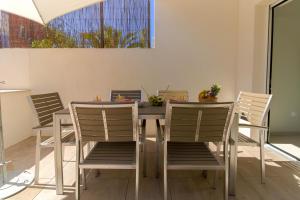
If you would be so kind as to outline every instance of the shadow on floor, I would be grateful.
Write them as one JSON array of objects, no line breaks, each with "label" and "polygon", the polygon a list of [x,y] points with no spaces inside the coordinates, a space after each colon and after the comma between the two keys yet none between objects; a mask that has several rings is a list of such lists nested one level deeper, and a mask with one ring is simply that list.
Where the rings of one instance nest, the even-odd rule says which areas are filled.
[{"label": "shadow on floor", "polygon": [[[252,148],[251,150],[241,147],[239,152],[237,184],[237,193],[236,197],[230,199],[245,200],[278,200],[294,200],[299,198],[300,194],[300,174],[299,170],[288,167],[291,162],[281,161],[272,161],[272,155],[267,155],[266,176],[267,174],[266,184],[260,184],[260,163],[258,157],[259,153],[258,149]],[[207,180],[204,178],[201,171],[169,171],[168,177],[169,198],[173,200],[191,200],[195,199],[216,200],[223,200],[224,177],[221,173],[216,190],[212,189],[212,178],[213,172],[209,172]],[[81,199],[91,200],[96,199],[114,200],[127,199],[134,199],[135,185],[135,175],[133,171],[123,170],[101,170],[101,175],[96,178],[94,170],[89,173],[87,184],[88,189],[81,192]],[[67,162],[64,166],[64,172],[65,184],[70,185],[65,187],[64,194],[57,197],[53,178],[54,168],[53,162],[49,165],[47,160],[47,165],[40,165],[44,170],[45,175],[50,174],[48,178],[53,180],[46,184],[39,184],[31,186],[23,192],[19,194],[19,199],[30,199],[28,198],[21,198],[31,190],[37,191],[31,199],[39,200],[50,199],[55,199],[74,200],[74,183],[75,173],[74,162]],[[155,141],[147,140],[147,178],[141,178],[140,191],[140,199],[145,200],[157,200],[162,199],[162,184],[161,179],[155,178]],[[23,161],[22,168],[26,169],[34,166],[35,144],[34,138],[30,138],[13,151],[11,155],[22,157]],[[54,150],[47,150],[42,153],[44,159],[53,160],[51,154]]]}]

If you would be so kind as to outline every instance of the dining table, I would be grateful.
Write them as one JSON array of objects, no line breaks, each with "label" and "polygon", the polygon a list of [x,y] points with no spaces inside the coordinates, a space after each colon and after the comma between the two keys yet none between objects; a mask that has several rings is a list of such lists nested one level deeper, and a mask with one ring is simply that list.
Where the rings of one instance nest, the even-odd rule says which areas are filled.
[{"label": "dining table", "polygon": [[[53,127],[54,143],[55,171],[56,195],[62,195],[64,191],[63,176],[63,164],[62,141],[61,128],[62,128],[61,124],[67,122],[65,121],[71,122],[71,117],[70,112],[68,107],[64,109],[53,113]],[[239,117],[237,113],[235,113],[234,119],[231,130],[230,137],[230,144],[229,173],[229,195],[234,196],[236,188],[237,164],[237,153],[238,131],[238,127]],[[160,120],[165,119],[166,106],[153,106],[146,102],[140,102],[138,110],[138,118],[141,120]]]}]

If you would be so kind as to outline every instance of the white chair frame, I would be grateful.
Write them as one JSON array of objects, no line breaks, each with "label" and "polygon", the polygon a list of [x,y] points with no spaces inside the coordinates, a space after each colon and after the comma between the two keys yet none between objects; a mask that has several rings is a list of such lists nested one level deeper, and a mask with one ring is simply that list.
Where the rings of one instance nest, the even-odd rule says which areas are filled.
[{"label": "white chair frame", "polygon": [[[35,169],[35,184],[39,184],[40,168],[41,150],[44,148],[54,148],[54,137],[52,136],[42,142],[42,137],[43,131],[49,130],[50,132],[53,127],[53,121],[52,114],[56,111],[61,110],[64,108],[59,95],[57,92],[52,93],[33,95],[29,96],[29,102],[39,123],[38,126],[33,127],[33,130],[37,131],[36,140],[36,146]],[[62,134],[63,156],[64,154],[64,150],[65,146],[75,146],[75,142],[73,126],[74,125],[66,123],[62,125]],[[44,116],[43,112],[49,112],[50,114]],[[40,106],[38,104],[45,104],[46,105]],[[36,100],[38,103],[36,105]]]},{"label": "white chair frame", "polygon": [[[141,147],[143,154],[143,158],[146,158],[144,159],[143,160],[143,176],[146,177],[147,175],[147,164],[146,153],[145,148],[146,150],[146,143],[145,145],[146,139],[146,131],[145,133],[146,125],[146,120],[139,120],[140,130],[141,135],[140,138],[142,147]],[[113,97],[112,98],[113,93],[117,93],[122,94],[126,96],[126,94],[133,94],[140,95],[140,98],[134,100],[141,102],[143,99],[144,98],[142,90],[137,89],[135,90],[110,90],[110,101],[114,102]]]},{"label": "white chair frame", "polygon": [[[185,169],[190,170],[224,170],[225,174],[225,183],[224,200],[228,200],[228,195],[229,173],[229,152],[228,154],[230,132],[233,121],[234,113],[234,103],[222,103],[210,104],[188,103],[174,103],[170,104],[168,101],[166,111],[166,122],[165,129],[161,128],[159,132],[163,132],[163,137],[162,141],[163,147],[163,170],[164,200],[167,200],[168,187],[167,186],[167,173],[168,169],[171,170]],[[195,166],[187,165],[169,165],[167,155],[168,157],[168,149],[167,147],[170,140],[170,136],[171,132],[170,126],[172,122],[171,116],[172,116],[172,107],[193,108],[215,108],[226,107],[229,109],[224,128],[223,137],[222,141],[219,141],[224,143],[224,160],[223,162],[218,158],[218,154],[213,156],[218,160],[218,165],[193,165]],[[198,114],[197,129],[196,128],[195,138],[197,138],[197,133],[200,129],[201,115],[199,119],[199,114]],[[217,175],[215,175],[215,179],[214,186],[215,184]],[[214,142],[216,141],[211,141]]]},{"label": "white chair frame", "polygon": [[[262,94],[256,93],[246,92],[240,91],[237,101],[237,108],[239,115],[240,119],[244,118],[249,123],[245,123],[239,122],[239,128],[245,128],[254,129],[258,130],[259,134],[260,159],[261,175],[261,183],[264,184],[265,182],[265,153],[264,149],[266,137],[266,133],[269,129],[266,122],[270,108],[271,98],[272,100],[272,95],[268,94]],[[257,145],[257,142],[245,136],[240,133],[239,136],[239,145],[246,145],[253,144]]]},{"label": "white chair frame", "polygon": [[[139,135],[140,137],[139,130],[140,130],[138,120],[138,104],[136,101],[134,104],[130,103],[118,104],[112,103],[114,104],[104,103],[80,103],[72,102],[69,106],[71,113],[71,117],[75,128],[76,144],[76,200],[80,200],[80,169],[95,169],[135,169],[136,173],[136,177],[135,186],[136,184],[135,199],[138,200],[139,198],[139,184],[140,175],[139,177],[140,169],[139,171],[140,163],[140,154]],[[133,131],[133,139],[136,144],[135,157],[136,155],[135,165],[120,165],[116,164],[108,165],[103,165],[94,163],[92,164],[87,164],[83,163],[85,157],[82,155],[82,148],[83,150],[82,142],[80,125],[77,117],[76,108],[85,108],[132,108],[133,112],[132,111]],[[85,175],[83,172],[83,184],[85,189]],[[108,126],[105,120],[104,127]],[[106,137],[105,141],[109,143],[109,141]],[[107,128],[106,127],[105,134],[107,135]],[[102,113],[104,119],[106,115]],[[92,149],[90,152],[94,151]],[[89,155],[85,156],[88,157]]]}]

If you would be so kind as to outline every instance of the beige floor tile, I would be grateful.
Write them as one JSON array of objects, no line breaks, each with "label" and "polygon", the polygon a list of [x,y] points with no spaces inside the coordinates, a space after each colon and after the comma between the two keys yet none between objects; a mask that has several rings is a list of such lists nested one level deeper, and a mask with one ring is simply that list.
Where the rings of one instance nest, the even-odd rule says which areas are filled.
[{"label": "beige floor tile", "polygon": [[[296,200],[300,195],[300,173],[298,169],[289,167],[290,162],[273,152],[267,151],[267,180],[265,185],[260,184],[259,148],[245,147],[239,147],[238,171],[237,186],[237,194],[235,198],[231,197],[231,200]],[[75,151],[74,147],[66,147],[64,158],[64,175],[65,191],[64,195],[56,195],[54,173],[54,155],[52,149],[47,149],[42,152],[40,183],[36,185],[34,184],[9,200],[70,200],[74,199],[75,162]],[[134,199],[135,183],[135,175],[134,171],[122,170],[102,170],[99,177],[95,176],[96,172],[91,170],[88,174],[88,189],[81,192],[81,199],[94,200],[103,199],[105,200]],[[169,199],[176,200],[180,200],[184,199],[191,200],[195,199],[216,200],[223,200],[223,175],[221,174],[217,184],[217,189],[212,189],[212,176],[213,172],[209,172],[207,179],[203,178],[202,173],[198,171],[171,171],[168,173]],[[141,183],[140,198],[143,200],[158,200],[162,199],[162,180],[155,178],[155,139],[149,139],[147,143],[147,178],[141,177]],[[32,137],[12,147],[7,150],[7,157],[15,162],[11,164],[10,169],[16,169],[20,171],[26,169],[34,170],[35,137]]]}]

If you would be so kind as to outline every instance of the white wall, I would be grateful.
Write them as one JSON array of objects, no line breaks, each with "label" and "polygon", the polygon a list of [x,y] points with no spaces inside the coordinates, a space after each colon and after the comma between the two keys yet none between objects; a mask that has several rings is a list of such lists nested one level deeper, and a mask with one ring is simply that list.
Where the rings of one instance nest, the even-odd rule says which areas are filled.
[{"label": "white wall", "polygon": [[72,100],[92,100],[97,94],[107,100],[110,88],[118,89],[139,88],[143,85],[150,93],[155,93],[157,89],[164,89],[169,83],[173,89],[186,89],[190,91],[191,99],[195,100],[199,91],[210,86],[214,82],[221,84],[223,88],[220,99],[225,100],[234,100],[235,85],[237,34],[237,0],[220,1],[216,0],[203,0],[199,1],[191,0],[156,0],[156,49],[58,49],[28,50],[30,55],[30,63],[29,67],[31,88],[36,92],[59,91],[65,103]]},{"label": "white wall", "polygon": [[110,88],[119,89],[140,88],[142,84],[149,93],[156,93],[156,89],[164,89],[170,84],[172,89],[189,89],[191,100],[196,100],[199,91],[209,87],[214,83],[222,84],[222,91],[220,95],[220,100],[235,100],[238,25],[238,0],[228,0],[224,1],[216,0],[156,0],[156,34],[156,49],[0,49],[0,80],[5,79],[7,83],[6,88],[30,88],[36,93],[59,91],[65,104],[72,100],[93,100],[97,94],[104,99],[108,99]]},{"label": "white wall", "polygon": [[254,33],[255,29],[255,13],[256,5],[262,0],[239,0],[239,5],[238,28],[238,38],[237,69],[237,73],[236,92],[243,91],[252,91],[253,85],[253,80],[254,53],[255,37]]},{"label": "white wall", "polygon": [[0,49],[0,81],[6,81],[5,85],[0,84],[0,89],[6,88],[13,89],[17,88],[20,89],[26,89],[30,87],[29,76],[29,54],[28,50],[24,49]]},{"label": "white wall", "polygon": [[[266,93],[268,56],[268,22],[269,18],[268,14],[270,5],[281,0],[239,0],[239,31],[237,63],[237,80],[236,84],[237,92],[240,90],[246,90],[258,92]],[[280,14],[278,26],[284,27],[282,32],[276,34],[287,34],[290,36],[281,36],[281,42],[277,45],[282,45],[278,48],[280,52],[274,52],[282,56],[277,59],[277,65],[281,65],[281,69],[276,72],[275,76],[287,75],[284,76],[290,81],[281,80],[273,85],[286,93],[280,95],[273,90],[274,95],[273,102],[271,107],[277,116],[273,120],[274,120],[271,126],[272,132],[299,132],[299,110],[296,104],[291,102],[299,102],[298,94],[296,89],[299,85],[299,42],[295,42],[299,40],[299,33],[295,30],[291,33],[290,29],[294,29],[299,20],[291,21],[292,20],[287,21],[288,15],[297,15],[299,10],[296,4],[299,4],[299,1],[294,0],[291,4],[295,5],[290,9],[285,6],[285,10]],[[281,103],[287,100],[291,103],[286,103],[284,107]],[[291,51],[287,50],[292,47]],[[286,70],[288,66],[290,70]],[[292,71],[291,66],[294,66]],[[291,74],[285,74],[288,72]]]},{"label": "white wall", "polygon": [[[236,93],[238,94],[239,91],[249,91],[262,93],[266,92],[267,73],[268,43],[268,19],[269,5],[273,3],[278,0],[239,0],[239,6],[238,41],[237,70]],[[251,129],[251,137],[256,140],[258,140],[258,136],[257,131]]]},{"label": "white wall", "polygon": [[239,0],[239,4],[238,43],[237,68],[237,76],[236,89],[237,93],[242,90],[249,91],[264,93],[266,92],[267,72],[268,44],[268,22],[269,18],[268,14],[270,5],[279,0]]},{"label": "white wall", "polygon": [[[4,144],[5,148],[15,144],[31,136],[32,134],[32,114],[30,106],[29,106],[27,98],[30,94],[29,90],[28,92],[21,92],[6,94],[1,93],[1,105],[0,105],[2,112],[2,122],[4,137]],[[24,49],[0,49],[0,81],[5,81],[6,85],[0,84],[0,89],[26,89],[30,88],[29,75],[29,52]]]},{"label": "white wall", "polygon": [[31,109],[28,105],[28,95],[30,95],[30,91],[23,91],[25,92],[2,93],[0,93],[1,112],[0,114],[2,118],[2,123],[4,139],[4,144],[5,148],[17,143],[31,136],[32,134],[32,126]]},{"label": "white wall", "polygon": [[[196,96],[200,90],[207,88],[214,82],[221,84],[223,89],[219,99],[224,100],[234,100],[235,88],[237,33],[238,0],[221,1],[217,0],[203,0],[199,1],[189,0],[185,1],[177,0],[156,0],[156,49],[22,49],[1,49],[0,69],[9,74],[4,76],[8,83],[6,87],[30,87],[35,93],[51,91],[59,91],[65,103],[72,100],[92,100],[97,94],[107,99],[110,88],[138,88],[142,85],[151,93],[155,93],[157,89],[164,89],[169,83],[173,89],[188,89],[192,99],[196,100]],[[14,71],[7,69],[13,67]]]}]

